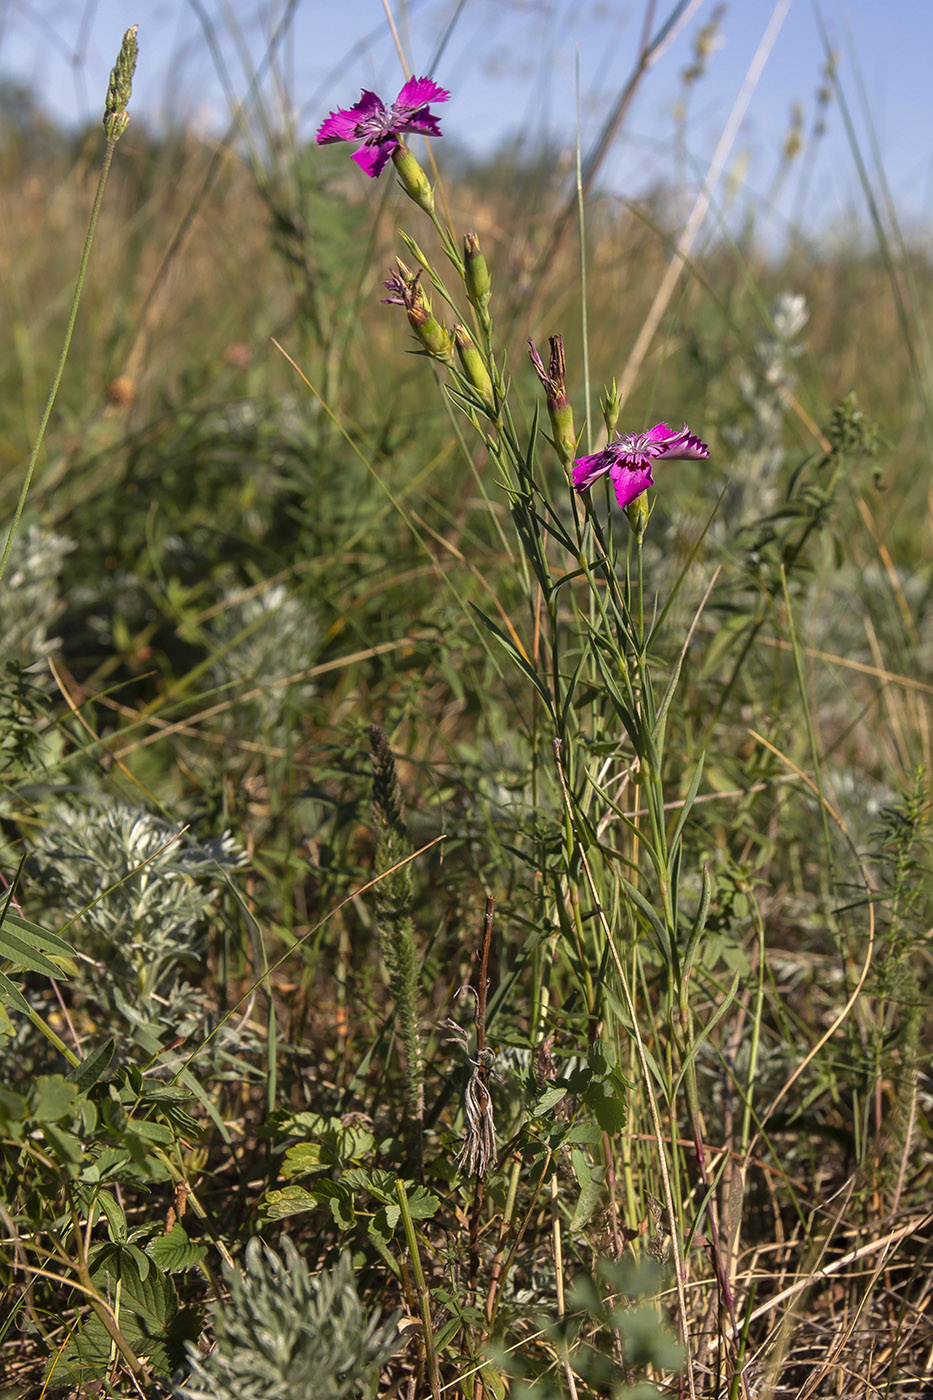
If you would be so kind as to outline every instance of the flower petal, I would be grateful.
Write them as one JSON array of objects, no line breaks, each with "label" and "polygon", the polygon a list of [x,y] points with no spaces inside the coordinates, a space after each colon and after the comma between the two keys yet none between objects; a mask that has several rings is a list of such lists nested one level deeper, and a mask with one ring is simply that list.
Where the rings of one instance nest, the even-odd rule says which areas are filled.
[{"label": "flower petal", "polygon": [[389,124],[395,132],[418,133],[440,137],[441,133],[437,117],[428,109],[428,101],[448,101],[450,94],[428,78],[411,78],[401,89],[388,117]]},{"label": "flower petal", "polygon": [[365,144],[353,154],[352,158],[370,178],[377,178],[385,167],[399,143],[393,139],[387,139],[377,143]]},{"label": "flower petal", "polygon": [[345,140],[351,140],[355,138],[358,119],[351,110],[341,109],[336,112],[332,112],[319,128],[316,137],[317,144],[322,144]]},{"label": "flower petal", "polygon": [[709,457],[709,447],[695,435],[691,433],[685,423],[681,432],[672,436],[665,445],[664,456],[687,460],[705,459]]},{"label": "flower petal", "polygon": [[643,440],[655,445],[648,448],[653,457],[668,457],[680,459],[702,459],[709,457],[709,450],[706,444],[690,432],[686,422],[680,432],[673,431],[664,423],[660,423],[643,435]]},{"label": "flower petal", "polygon": [[396,111],[405,110],[411,114],[432,101],[441,102],[449,100],[450,93],[426,77],[418,78],[412,77],[404,85],[400,91],[394,105]]},{"label": "flower petal", "polygon": [[393,120],[393,129],[400,132],[428,135],[438,137],[442,136],[438,117],[431,113],[429,109],[421,109],[409,118]]},{"label": "flower petal", "polygon": [[599,478],[614,467],[617,459],[617,455],[612,448],[608,447],[598,453],[575,459],[572,474],[573,485],[578,492],[586,490]]},{"label": "flower petal", "polygon": [[618,464],[612,468],[610,474],[619,506],[624,508],[651,486],[654,482],[650,461],[636,466]]},{"label": "flower petal", "polygon": [[360,128],[368,120],[374,117],[386,117],[386,110],[384,104],[377,94],[369,90],[363,89],[359,100],[350,109],[340,109],[331,113],[318,130],[316,138],[318,145],[341,140],[353,140],[362,134]]}]

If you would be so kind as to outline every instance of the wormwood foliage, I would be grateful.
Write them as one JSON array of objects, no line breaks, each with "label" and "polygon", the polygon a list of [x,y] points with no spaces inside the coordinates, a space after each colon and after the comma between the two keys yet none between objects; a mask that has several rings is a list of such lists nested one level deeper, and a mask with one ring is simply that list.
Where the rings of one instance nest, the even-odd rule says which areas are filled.
[{"label": "wormwood foliage", "polygon": [[[185,978],[198,964],[207,917],[216,902],[224,873],[242,863],[242,855],[229,833],[201,845],[176,826],[123,804],[115,803],[96,810],[61,804],[50,815],[30,855],[30,868],[43,887],[50,905],[81,915],[78,942],[85,956],[75,976],[88,998],[122,1016],[130,1034],[149,1050],[154,1050],[189,1018],[198,1018],[199,996]],[[102,966],[108,970],[105,979],[98,975]]]},{"label": "wormwood foliage", "polygon": [[245,1268],[226,1271],[227,1297],[212,1308],[211,1317],[215,1346],[207,1358],[194,1346],[189,1347],[190,1375],[174,1392],[178,1400],[290,1400],[299,1395],[341,1400],[345,1397],[375,1397],[379,1392],[379,1372],[398,1346],[397,1316],[382,1321],[361,1302],[349,1256],[343,1253],[333,1268],[313,1276],[290,1238],[284,1238],[281,1256],[254,1237],[247,1244],[244,1257]]}]

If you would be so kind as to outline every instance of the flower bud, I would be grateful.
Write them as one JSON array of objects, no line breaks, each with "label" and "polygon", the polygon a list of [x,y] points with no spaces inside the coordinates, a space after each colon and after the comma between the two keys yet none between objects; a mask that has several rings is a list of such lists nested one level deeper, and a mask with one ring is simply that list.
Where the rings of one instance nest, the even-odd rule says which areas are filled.
[{"label": "flower bud", "polygon": [[647,493],[642,491],[625,509],[630,525],[635,536],[639,538],[644,535],[650,512]]},{"label": "flower bud", "polygon": [[405,143],[400,140],[392,154],[392,160],[401,183],[409,197],[427,213],[433,217],[435,207],[432,188],[424,171]]},{"label": "flower bud", "polygon": [[461,324],[457,324],[454,329],[454,339],[465,376],[481,397],[488,410],[492,413],[497,412],[491,377],[483,357],[466,328]]},{"label": "flower bud", "polygon": [[488,321],[487,309],[491,295],[491,280],[485,257],[481,251],[477,235],[469,232],[464,239],[464,255],[465,279],[468,298],[484,323]]},{"label": "flower bud", "polygon": [[621,397],[618,392],[615,377],[610,386],[605,387],[604,396],[599,400],[607,432],[607,437],[611,441],[617,424],[621,408]]},{"label": "flower bud", "polygon": [[574,431],[572,407],[566,393],[565,378],[566,369],[561,335],[549,337],[550,354],[548,370],[545,370],[539,354],[533,342],[529,340],[529,355],[536,373],[545,390],[546,404],[552,432],[552,442],[563,466],[569,468],[574,459],[576,448],[576,436]]},{"label": "flower bud", "polygon": [[408,313],[408,321],[428,355],[449,365],[453,363],[452,338],[446,327],[436,320],[429,306],[425,305],[413,307]]},{"label": "flower bud", "polygon": [[449,331],[437,321],[433,314],[430,303],[420,285],[421,269],[414,276],[407,266],[397,257],[397,270],[383,285],[394,295],[383,299],[383,303],[403,306],[412,329],[428,355],[449,365],[453,363],[453,341]]}]

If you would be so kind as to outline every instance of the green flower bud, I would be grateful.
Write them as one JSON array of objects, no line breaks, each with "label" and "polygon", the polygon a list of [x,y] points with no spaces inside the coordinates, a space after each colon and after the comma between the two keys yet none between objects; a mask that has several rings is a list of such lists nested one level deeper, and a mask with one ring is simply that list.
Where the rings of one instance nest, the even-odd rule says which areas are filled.
[{"label": "green flower bud", "polygon": [[417,337],[429,355],[449,365],[453,363],[453,340],[447,328],[437,321],[429,305],[425,304],[413,306],[408,312],[408,320]]},{"label": "green flower bud", "polygon": [[495,414],[496,406],[492,381],[484,359],[468,331],[462,324],[457,324],[454,329],[454,340],[465,376],[478,393],[489,411]]},{"label": "green flower bud", "polygon": [[464,251],[465,279],[468,298],[481,316],[485,313],[491,294],[491,280],[485,257],[481,251],[477,235],[469,232],[464,239]]},{"label": "green flower bud", "polygon": [[600,400],[600,404],[609,440],[611,440],[617,424],[621,408],[621,397],[618,392],[615,378],[613,378],[611,385],[606,387],[604,395]]},{"label": "green flower bud", "polygon": [[405,143],[400,140],[392,154],[392,160],[401,183],[409,197],[427,213],[433,216],[435,207],[432,188],[424,171]]},{"label": "green flower bud", "polygon": [[641,492],[625,509],[631,527],[637,538],[644,535],[650,513],[647,492]]}]

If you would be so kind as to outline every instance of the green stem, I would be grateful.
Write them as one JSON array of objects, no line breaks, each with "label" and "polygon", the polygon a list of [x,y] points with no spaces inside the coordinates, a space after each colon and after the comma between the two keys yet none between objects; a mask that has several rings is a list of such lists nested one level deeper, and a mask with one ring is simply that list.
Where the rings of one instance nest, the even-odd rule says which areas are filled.
[{"label": "green stem", "polygon": [[404,1184],[399,1178],[396,1183],[396,1188],[405,1234],[419,1298],[429,1382],[433,1400],[440,1400],[440,1380],[437,1359],[435,1351],[430,1297],[420,1258],[414,1224]]},{"label": "green stem", "polygon": [[13,542],[22,514],[48,424],[61,382],[75,326],[93,239],[117,138],[113,137],[107,141],[93,206],[90,218],[67,326],[56,370],[29,461],[26,474],[0,563],[0,580],[4,574]]},{"label": "green stem", "polygon": [[79,1218],[69,1195],[68,1200],[68,1209],[71,1220],[72,1234],[76,1249],[76,1258],[71,1262],[90,1302],[91,1307],[107,1332],[115,1349],[120,1353],[133,1376],[140,1380],[146,1380],[146,1372],[134,1350],[121,1331],[114,1310],[102,1296],[92,1280],[91,1272],[84,1246]]},{"label": "green stem", "polygon": [[68,1047],[34,1008],[29,1007],[29,1019],[53,1045],[72,1067],[78,1066],[81,1062],[77,1055]]}]

